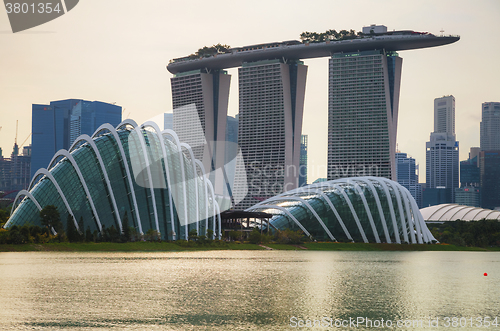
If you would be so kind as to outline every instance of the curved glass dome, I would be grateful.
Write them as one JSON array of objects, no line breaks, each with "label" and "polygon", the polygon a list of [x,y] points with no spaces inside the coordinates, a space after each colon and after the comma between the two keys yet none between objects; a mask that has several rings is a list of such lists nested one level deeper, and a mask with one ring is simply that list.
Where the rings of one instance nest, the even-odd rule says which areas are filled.
[{"label": "curved glass dome", "polygon": [[500,220],[500,211],[496,210],[484,209],[484,208],[452,204],[441,204],[438,205],[427,207],[420,210],[425,220],[437,222],[461,220],[466,221],[478,221],[484,219]]},{"label": "curved glass dome", "polygon": [[47,205],[55,205],[60,213],[63,226],[68,215],[72,215],[76,227],[81,231],[101,231],[112,226],[122,232],[125,213],[129,223],[137,232],[143,234],[152,229],[158,231],[164,240],[187,239],[189,230],[196,229],[198,234],[206,234],[208,229],[212,229],[215,235],[220,236],[220,212],[212,185],[206,177],[202,162],[194,159],[192,151],[188,145],[180,142],[176,134],[171,130],[161,130],[154,122],[147,122],[140,126],[131,120],[126,120],[115,128],[108,124],[102,125],[92,136],[82,135],[73,144],[69,151],[61,150],[54,156],[47,169],[41,169],[36,172],[28,189],[19,192],[14,202],[11,216],[5,227],[28,224],[41,226],[39,211]]},{"label": "curved glass dome", "polygon": [[259,211],[274,214],[269,224],[276,229],[286,229],[301,230],[307,235],[317,240],[347,241],[384,243],[429,243],[436,241],[428,229],[414,199],[406,188],[395,182],[381,177],[354,177],[313,184],[289,191],[264,201],[246,210]]}]

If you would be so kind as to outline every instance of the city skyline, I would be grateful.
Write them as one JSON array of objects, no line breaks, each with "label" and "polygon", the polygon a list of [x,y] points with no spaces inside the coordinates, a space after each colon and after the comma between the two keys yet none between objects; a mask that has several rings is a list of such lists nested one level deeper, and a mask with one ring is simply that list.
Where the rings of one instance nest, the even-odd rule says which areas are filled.
[{"label": "city skyline", "polygon": [[[389,1],[377,4],[357,1],[367,11],[352,13],[353,4],[318,2],[324,12],[305,17],[298,6],[284,9],[273,3],[265,3],[271,13],[283,9],[286,15],[275,16],[265,13],[259,25],[252,24],[251,13],[259,10],[247,6],[221,1],[214,5],[249,12],[248,17],[238,18],[227,16],[224,20],[211,22],[212,26],[205,30],[201,29],[200,18],[204,16],[209,5],[201,2],[190,5],[148,5],[149,18],[134,14],[133,6],[118,6],[112,1],[103,5],[90,0],[81,4],[60,19],[18,34],[11,34],[6,13],[0,14],[0,37],[6,50],[1,56],[0,100],[2,107],[0,114],[0,145],[5,156],[10,155],[15,137],[15,120],[19,119],[18,142],[22,142],[31,131],[31,105],[59,99],[80,98],[120,104],[124,109],[123,117],[142,122],[162,112],[171,111],[170,74],[165,68],[170,59],[190,54],[200,47],[225,42],[233,47],[282,40],[298,39],[302,31],[323,31],[327,29],[353,29],[358,30],[373,23],[386,25],[388,29],[426,31],[439,35],[442,28],[446,34],[460,34],[461,40],[454,45],[400,53],[404,63],[403,67],[397,142],[399,149],[415,158],[425,173],[425,144],[432,129],[433,99],[452,94],[456,97],[456,135],[462,146],[459,160],[466,160],[469,147],[479,146],[479,127],[482,103],[500,101],[500,93],[492,78],[500,74],[500,65],[494,62],[493,56],[477,63],[478,50],[481,45],[495,40],[493,20],[500,12],[500,5],[492,0],[479,3],[468,1],[447,1],[437,4],[430,1],[423,2],[417,7],[411,2],[395,3]],[[308,177],[310,182],[326,175],[327,141],[327,58],[303,61],[309,67],[303,133],[309,135]],[[234,79],[231,83],[228,114],[234,116],[238,111],[238,83]],[[190,15],[167,17],[175,10],[190,10]],[[500,47],[493,43],[486,54],[497,54]],[[83,46],[67,47],[67,39]],[[329,9],[341,15],[332,21]],[[86,27],[88,17],[92,17],[93,26]],[[318,119],[324,119],[323,127],[317,127]],[[115,11],[116,19],[104,16]],[[236,71],[230,68],[229,73],[237,77]]]}]

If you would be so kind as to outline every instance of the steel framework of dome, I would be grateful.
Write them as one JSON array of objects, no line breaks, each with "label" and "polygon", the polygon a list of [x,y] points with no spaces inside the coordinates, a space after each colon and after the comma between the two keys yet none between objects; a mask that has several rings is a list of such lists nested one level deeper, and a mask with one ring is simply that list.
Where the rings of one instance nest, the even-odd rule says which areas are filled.
[{"label": "steel framework of dome", "polygon": [[300,229],[308,236],[318,240],[345,241],[356,241],[382,243],[431,243],[436,241],[428,229],[414,199],[406,188],[395,182],[385,178],[377,177],[354,177],[323,182],[306,186],[286,192],[264,201],[246,210],[261,211],[275,215],[269,222],[275,229]]},{"label": "steel framework of dome", "polygon": [[500,220],[500,211],[496,210],[484,209],[484,208],[452,204],[441,204],[438,205],[427,207],[420,210],[423,216],[425,221],[430,221],[439,222],[460,220],[467,221],[478,221],[484,219]]},{"label": "steel framework of dome", "polygon": [[123,219],[126,212],[130,225],[142,235],[151,229],[158,231],[164,240],[188,239],[189,230],[196,229],[198,234],[207,234],[207,229],[212,229],[213,233],[220,238],[220,212],[212,184],[208,179],[202,163],[194,158],[190,146],[180,142],[174,130],[161,130],[155,122],[147,122],[139,126],[132,120],[125,120],[114,129],[109,123],[101,125],[92,136],[82,135],[74,142],[69,151],[61,150],[53,157],[47,169],[39,169],[33,177],[28,189],[20,191],[14,200],[11,216],[4,228],[16,225],[41,225],[39,211],[47,205],[56,205],[61,215],[61,220],[65,220],[68,214],[72,216],[76,228],[83,232],[88,228],[92,231],[103,231],[103,227],[114,227],[122,232]]}]

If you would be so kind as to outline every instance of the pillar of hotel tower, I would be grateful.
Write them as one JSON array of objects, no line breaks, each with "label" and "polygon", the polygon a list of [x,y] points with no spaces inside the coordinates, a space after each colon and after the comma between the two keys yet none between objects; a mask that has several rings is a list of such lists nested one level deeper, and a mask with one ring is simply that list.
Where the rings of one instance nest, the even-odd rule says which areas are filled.
[{"label": "pillar of hotel tower", "polygon": [[375,50],[352,53],[344,53],[334,54],[329,61],[328,146],[328,180],[348,177],[363,176],[378,176],[396,180],[395,165],[395,157],[398,111],[402,59],[394,52],[387,52],[383,50]]},{"label": "pillar of hotel tower", "polygon": [[236,170],[236,180],[235,191],[247,188],[248,192],[245,199],[237,205],[237,209],[246,209],[263,200],[281,193],[298,187],[302,125],[307,67],[301,62],[284,59],[245,63],[238,69],[239,75],[239,118],[238,141],[245,164],[246,178],[239,176],[239,169]]},{"label": "pillar of hotel tower", "polygon": [[[202,161],[207,173],[224,167],[225,157],[224,153],[226,136],[226,124],[230,83],[230,77],[225,70],[214,70],[209,73],[202,70],[197,70],[175,74],[171,80],[173,111],[173,128],[179,137],[180,141],[188,144],[192,147],[195,158]],[[210,179],[214,185],[216,196],[227,196],[227,190],[223,172],[219,171],[211,175]]]}]

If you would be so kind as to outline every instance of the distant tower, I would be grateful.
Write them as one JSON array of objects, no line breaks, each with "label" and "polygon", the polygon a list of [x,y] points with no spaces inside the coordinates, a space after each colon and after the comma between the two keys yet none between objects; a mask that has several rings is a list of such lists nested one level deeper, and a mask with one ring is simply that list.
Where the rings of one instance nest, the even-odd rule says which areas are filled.
[{"label": "distant tower", "polygon": [[300,160],[299,171],[299,187],[306,185],[307,185],[307,167],[308,149],[307,151],[308,145],[308,135],[302,135],[301,138]]},{"label": "distant tower", "polygon": [[480,126],[480,147],[481,151],[500,150],[500,102],[488,102],[482,104],[482,120]]},{"label": "distant tower", "polygon": [[[248,191],[246,198],[236,207],[239,209],[246,209],[261,201],[291,189],[297,188],[299,176],[298,172],[300,161],[300,147],[307,67],[300,61],[282,60],[268,60],[259,62],[245,63],[239,69],[239,122],[238,141],[246,167]],[[243,183],[237,183],[235,188],[242,187]]]},{"label": "distant tower", "polygon": [[455,132],[455,99],[452,95],[434,99],[434,131],[430,137],[430,141],[426,143],[426,190],[423,195],[431,191],[427,189],[445,189],[449,190],[450,202],[454,202],[455,188],[459,188],[459,143],[456,139]]},{"label": "distant tower", "polygon": [[480,127],[480,149],[481,151],[479,155],[480,161],[481,203],[481,207],[491,209],[500,208],[500,102],[488,102],[482,104],[482,119]]},{"label": "distant tower", "polygon": [[419,181],[418,174],[418,166],[414,158],[407,156],[407,153],[396,152],[396,164],[397,182],[403,186],[403,187],[407,188],[416,201],[418,206],[421,207],[422,203],[422,188],[418,181]]},{"label": "distant tower", "polygon": [[50,105],[32,104],[32,143],[31,166],[31,176],[33,176],[38,169],[47,167],[54,154],[61,149],[69,149],[76,138],[82,134],[92,135],[99,126],[106,123],[116,126],[121,122],[122,107],[98,101],[89,101],[77,99],[66,99],[68,100],[51,101]]},{"label": "distant tower", "polygon": [[481,187],[481,207],[489,209],[500,209],[500,150],[492,151],[480,151],[480,165]]},{"label": "distant tower", "polygon": [[[384,50],[374,50],[352,53],[344,53],[334,54],[329,61],[328,147],[328,180],[346,177],[365,176],[378,176],[396,180],[395,159],[397,126],[402,60],[397,53]],[[374,27],[370,27],[375,32],[379,32]]]},{"label": "distant tower", "polygon": [[164,113],[164,129],[168,129],[173,130],[173,114],[171,113]]},{"label": "distant tower", "polygon": [[455,99],[452,95],[434,99],[434,133],[446,133],[450,135],[455,135]]}]

